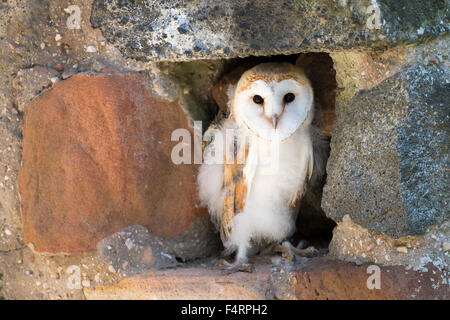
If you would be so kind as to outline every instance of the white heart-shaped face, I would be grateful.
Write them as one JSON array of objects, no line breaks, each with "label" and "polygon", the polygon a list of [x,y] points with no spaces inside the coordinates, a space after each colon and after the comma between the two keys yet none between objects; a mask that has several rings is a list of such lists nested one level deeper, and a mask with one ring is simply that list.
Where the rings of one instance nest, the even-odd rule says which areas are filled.
[{"label": "white heart-shaped face", "polygon": [[293,79],[286,79],[279,82],[274,81],[268,82],[261,80],[256,80],[244,90],[237,92],[233,102],[233,111],[237,122],[245,125],[256,135],[266,140],[284,140],[290,136],[304,123],[310,125],[312,118],[312,114],[313,94],[312,89],[308,86],[303,85]]}]

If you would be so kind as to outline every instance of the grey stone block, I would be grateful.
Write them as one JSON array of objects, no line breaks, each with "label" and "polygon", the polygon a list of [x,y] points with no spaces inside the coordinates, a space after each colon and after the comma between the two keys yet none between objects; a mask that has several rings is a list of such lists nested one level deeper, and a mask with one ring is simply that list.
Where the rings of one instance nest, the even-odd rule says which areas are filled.
[{"label": "grey stone block", "polygon": [[207,0],[187,1],[171,0],[163,1],[151,0],[145,1],[95,0],[92,7],[91,25],[100,28],[105,38],[119,49],[124,56],[140,60],[160,61],[167,60],[176,61],[198,59],[210,59],[265,55],[286,54],[298,52],[355,48],[379,48],[417,41],[420,38],[448,31],[448,7],[444,1],[423,2],[419,1],[398,1],[382,0],[377,2],[379,9],[374,9],[372,1],[351,1],[320,0],[310,1],[286,0],[233,0],[225,1]]},{"label": "grey stone block", "polygon": [[350,214],[352,220],[372,230],[384,232],[393,237],[424,233],[428,226],[439,223],[449,218],[448,164],[449,145],[448,141],[449,129],[449,71],[441,66],[430,66],[414,65],[387,79],[372,89],[360,91],[351,99],[337,106],[335,124],[331,145],[331,153],[327,168],[328,178],[322,198],[322,207],[330,218],[340,222],[345,214]]}]

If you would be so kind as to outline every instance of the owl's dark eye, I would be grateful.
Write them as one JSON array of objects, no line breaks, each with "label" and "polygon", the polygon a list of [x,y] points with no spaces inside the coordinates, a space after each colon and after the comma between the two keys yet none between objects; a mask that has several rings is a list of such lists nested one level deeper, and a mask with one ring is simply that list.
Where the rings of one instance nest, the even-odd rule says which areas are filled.
[{"label": "owl's dark eye", "polygon": [[253,98],[253,102],[257,104],[263,104],[264,100],[260,95],[255,95]]},{"label": "owl's dark eye", "polygon": [[295,100],[295,95],[292,93],[287,93],[284,97],[284,102],[289,103]]}]

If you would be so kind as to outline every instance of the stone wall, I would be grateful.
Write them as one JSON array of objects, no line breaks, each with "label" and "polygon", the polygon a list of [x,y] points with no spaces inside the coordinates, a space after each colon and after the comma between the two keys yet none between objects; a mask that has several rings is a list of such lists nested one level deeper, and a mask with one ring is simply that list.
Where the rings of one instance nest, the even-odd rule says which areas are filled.
[{"label": "stone wall", "polygon": [[[154,298],[155,288],[168,288],[159,298],[319,298],[363,298],[448,298],[448,268],[450,244],[448,174],[449,88],[448,5],[446,1],[305,1],[154,1],[86,0],[6,1],[0,2],[0,272],[0,298],[15,299]],[[169,160],[175,142],[170,139],[174,128],[185,128],[192,135],[194,120],[203,120],[205,127],[223,106],[225,88],[252,64],[269,60],[291,61],[307,68],[321,106],[319,127],[332,140],[324,187],[309,191],[297,226],[301,236],[335,227],[327,256],[292,264],[262,260],[253,276],[240,274],[224,280],[214,264],[222,247],[204,208],[197,203],[196,165],[177,166]],[[360,289],[366,265],[375,264],[394,275],[386,278],[387,291],[375,293]],[[178,296],[170,288],[195,286]],[[406,271],[412,280],[394,288]],[[330,283],[349,278],[334,287],[320,287],[320,283]],[[189,266],[167,272],[158,269]]]}]

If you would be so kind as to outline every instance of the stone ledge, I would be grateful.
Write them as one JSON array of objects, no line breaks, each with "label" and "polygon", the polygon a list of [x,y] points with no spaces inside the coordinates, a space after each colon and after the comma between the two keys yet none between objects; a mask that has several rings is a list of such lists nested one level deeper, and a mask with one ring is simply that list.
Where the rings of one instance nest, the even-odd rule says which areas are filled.
[{"label": "stone ledge", "polygon": [[153,271],[125,278],[113,285],[90,288],[85,288],[84,293],[87,299],[91,300],[102,299],[190,299],[194,300],[201,299],[276,299],[325,300],[356,299],[369,300],[392,299],[448,299],[450,295],[447,271],[438,269],[430,265],[423,271],[406,270],[403,266],[380,267],[380,277],[381,289],[367,289],[367,279],[372,275],[366,271],[370,264],[358,265],[351,263],[334,260],[327,257],[309,259],[302,259],[294,265],[281,264],[273,267],[269,264],[257,264],[255,273],[237,273],[224,276],[216,266],[201,266]]},{"label": "stone ledge", "polygon": [[367,267],[376,265],[366,264],[358,265],[351,263],[334,260],[327,258],[311,259],[293,270],[290,275],[295,277],[294,286],[295,295],[296,299],[333,300],[347,299],[354,300],[379,300],[440,299],[448,299],[450,295],[448,280],[448,272],[435,267],[430,263],[420,271],[408,270],[403,266],[380,266],[380,289],[368,289],[368,278],[374,275],[373,271],[369,271]]},{"label": "stone ledge", "polygon": [[266,299],[265,294],[269,283],[270,265],[261,265],[256,268],[256,272],[250,274],[246,273],[237,273],[227,276],[221,274],[219,269],[211,267],[205,268],[201,267],[172,269],[157,271],[151,271],[138,275],[125,278],[116,284],[111,286],[105,286],[84,289],[84,294],[88,300],[107,299],[121,300],[124,299],[150,300],[161,299],[253,299]]}]

